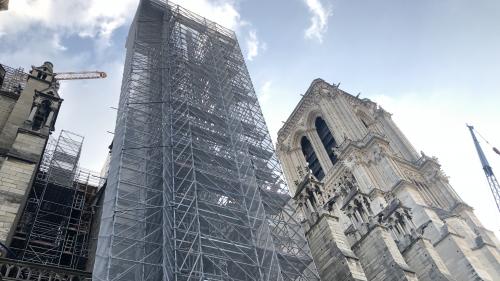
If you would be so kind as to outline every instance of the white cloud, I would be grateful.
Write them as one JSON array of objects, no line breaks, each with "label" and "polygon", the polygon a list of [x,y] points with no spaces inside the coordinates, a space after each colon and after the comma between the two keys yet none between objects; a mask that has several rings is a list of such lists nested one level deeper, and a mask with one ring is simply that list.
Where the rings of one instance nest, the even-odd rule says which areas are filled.
[{"label": "white cloud", "polygon": [[[116,52],[123,54],[125,50],[123,46],[115,44],[113,35],[117,29],[130,23],[140,0],[16,0],[10,2],[9,10],[0,13],[0,54],[1,62],[14,67],[22,66],[39,65],[44,61],[49,60],[54,63],[56,71],[77,71],[98,69],[107,72],[108,78],[99,80],[62,82],[60,93],[65,99],[57,121],[57,129],[66,129],[86,136],[81,162],[82,166],[98,171],[105,156],[111,137],[106,131],[113,131],[115,120],[115,112],[108,107],[116,106],[121,86],[121,72],[123,68],[123,57]],[[251,23],[242,20],[233,0],[184,0],[179,2],[185,8],[229,28],[246,34],[251,27]],[[86,38],[94,44],[87,48],[80,48],[79,52],[74,51],[71,44],[79,41],[69,38],[75,36]],[[91,117],[83,119],[78,117],[88,110],[92,111]],[[108,48],[111,44],[117,47]]]},{"label": "white cloud", "polygon": [[60,34],[77,34],[83,36],[104,38],[108,39],[114,30],[124,24],[127,19],[131,18],[135,10],[138,0],[92,0],[88,1],[68,0],[17,0],[11,2],[8,11],[2,12],[0,19],[0,32],[9,35],[14,35],[33,28],[38,29],[42,28],[54,31]]},{"label": "white cloud", "polygon": [[320,0],[304,0],[309,10],[312,15],[310,20],[311,22],[310,26],[306,29],[305,34],[306,39],[315,39],[322,43],[324,33],[327,31],[329,17],[332,15],[330,7],[326,7]]},{"label": "white cloud", "polygon": [[268,80],[269,81],[265,81],[260,88],[260,92],[258,96],[260,104],[262,105],[267,103],[271,96],[271,89],[272,81]]},{"label": "white cloud", "polygon": [[249,35],[246,41],[247,47],[247,59],[250,61],[252,61],[254,57],[255,57],[258,55],[259,47],[259,40],[258,40],[256,32],[253,30],[249,32]]},{"label": "white cloud", "polygon": [[[91,58],[89,53],[85,52],[73,53],[69,52],[66,46],[62,45],[58,34],[52,34],[48,31],[38,33],[30,34],[30,36],[9,36],[9,40],[13,40],[9,45],[0,47],[0,63],[8,65],[12,67],[22,67],[26,68],[32,65],[40,65],[45,61],[49,60],[54,64],[57,71],[72,71],[85,70]],[[77,67],[82,66],[81,69]]]},{"label": "white cloud", "polygon": [[255,30],[250,30],[246,39],[246,43],[247,53],[246,57],[248,61],[252,61],[259,53],[260,50],[266,50],[267,46],[264,42],[260,42],[260,41]]},{"label": "white cloud", "polygon": [[63,51],[67,50],[67,48],[61,44],[60,36],[58,34],[54,34],[52,40],[52,47],[56,49],[56,50]]},{"label": "white cloud", "polygon": [[[60,35],[65,34],[75,34],[81,37],[98,38],[96,44],[99,49],[110,45],[110,38],[114,31],[131,20],[136,10],[139,0],[90,0],[86,1],[76,0],[18,0],[10,2],[9,10],[1,13],[0,20],[0,37],[18,34],[32,29],[47,29],[55,32]],[[236,8],[234,0],[184,0],[179,3],[183,7],[232,30],[237,30],[245,24]]]}]

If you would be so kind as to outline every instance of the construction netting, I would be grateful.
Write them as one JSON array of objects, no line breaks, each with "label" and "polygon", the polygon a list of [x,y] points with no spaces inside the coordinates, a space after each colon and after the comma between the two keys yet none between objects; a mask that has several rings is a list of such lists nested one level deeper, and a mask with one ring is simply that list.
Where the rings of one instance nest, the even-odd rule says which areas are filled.
[{"label": "construction netting", "polygon": [[102,185],[102,179],[96,173],[80,168],[78,165],[84,137],[62,129],[57,139],[50,138],[44,151],[43,157],[29,192],[23,212],[15,231],[10,246],[17,259],[34,263],[51,265],[70,269],[87,270],[93,255],[90,249],[90,242],[91,223],[94,218],[94,202],[97,191]]},{"label": "construction netting", "polygon": [[126,60],[108,179],[105,194],[97,254],[93,275],[94,280],[249,280],[319,280],[296,210],[285,183],[239,45],[233,32],[177,6],[160,1],[144,0],[140,4],[128,36]]}]

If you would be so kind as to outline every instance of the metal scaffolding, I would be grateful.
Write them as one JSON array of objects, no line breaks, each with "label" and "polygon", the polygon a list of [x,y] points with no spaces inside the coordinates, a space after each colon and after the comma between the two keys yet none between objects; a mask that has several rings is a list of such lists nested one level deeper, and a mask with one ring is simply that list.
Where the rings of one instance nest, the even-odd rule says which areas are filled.
[{"label": "metal scaffolding", "polygon": [[158,0],[142,0],[128,35],[126,60],[108,180],[104,200],[96,260],[93,275],[94,280],[319,280],[299,220],[299,216],[288,193],[240,48],[233,32],[175,5]]},{"label": "metal scaffolding", "polygon": [[23,68],[19,68],[15,69],[6,65],[0,64],[0,92],[13,92],[19,94],[24,87],[25,87],[28,76],[25,72]]},{"label": "metal scaffolding", "polygon": [[66,268],[85,270],[89,256],[89,235],[92,217],[92,204],[101,180],[96,174],[78,167],[83,137],[63,130],[57,140],[50,139],[46,148],[32,187],[22,216],[18,224],[10,246],[18,259],[39,264],[53,265]]}]

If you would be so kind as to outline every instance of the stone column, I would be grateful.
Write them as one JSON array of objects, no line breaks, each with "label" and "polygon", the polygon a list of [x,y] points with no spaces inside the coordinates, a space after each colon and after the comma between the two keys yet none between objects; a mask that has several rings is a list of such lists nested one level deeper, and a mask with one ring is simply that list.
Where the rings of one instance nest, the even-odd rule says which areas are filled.
[{"label": "stone column", "polygon": [[38,105],[37,105],[33,106],[33,107],[28,118],[29,123],[30,122],[33,122],[33,120],[38,109]]},{"label": "stone column", "polygon": [[54,116],[54,111],[51,110],[48,116],[44,126],[47,127],[51,128],[49,127],[51,127],[52,120]]},{"label": "stone column", "polygon": [[314,150],[323,170],[325,177],[332,168],[333,170],[333,165],[330,159],[322,142],[317,133],[316,129],[311,129],[306,132],[307,139],[308,138],[309,139]]}]

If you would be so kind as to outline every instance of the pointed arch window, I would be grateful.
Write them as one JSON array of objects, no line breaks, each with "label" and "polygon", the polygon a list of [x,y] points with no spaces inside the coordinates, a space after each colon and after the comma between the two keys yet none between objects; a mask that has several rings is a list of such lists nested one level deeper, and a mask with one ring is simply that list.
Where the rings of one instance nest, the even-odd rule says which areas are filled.
[{"label": "pointed arch window", "polygon": [[336,154],[335,156],[334,149],[336,148],[337,144],[326,123],[321,117],[317,117],[315,121],[315,125],[317,133],[319,136],[324,147],[327,152],[332,164],[335,164],[338,160]]},{"label": "pointed arch window", "polygon": [[361,117],[361,121],[365,127],[365,128],[369,129],[369,127],[366,121],[362,118]]},{"label": "pointed arch window", "polygon": [[314,150],[310,142],[306,136],[303,136],[301,140],[301,146],[303,154],[308,164],[309,169],[311,170],[313,174],[318,180],[322,180],[324,177],[324,173],[320,163]]}]

